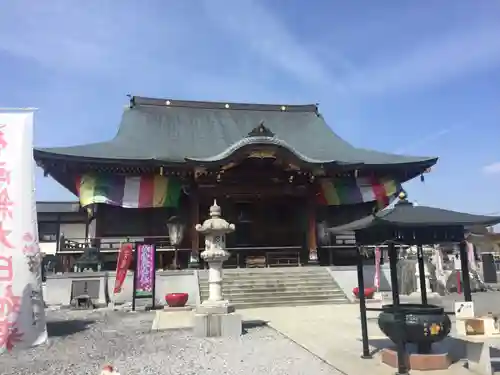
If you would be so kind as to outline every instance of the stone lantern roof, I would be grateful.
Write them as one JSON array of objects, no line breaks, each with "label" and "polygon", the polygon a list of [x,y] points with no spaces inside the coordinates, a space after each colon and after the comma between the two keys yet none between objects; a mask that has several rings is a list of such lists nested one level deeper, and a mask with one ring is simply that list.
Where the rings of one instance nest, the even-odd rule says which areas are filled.
[{"label": "stone lantern roof", "polygon": [[228,223],[225,219],[221,218],[221,208],[217,204],[215,199],[213,204],[210,208],[210,218],[204,221],[202,225],[198,224],[195,226],[195,230],[203,234],[217,233],[229,233],[235,231],[235,225]]}]

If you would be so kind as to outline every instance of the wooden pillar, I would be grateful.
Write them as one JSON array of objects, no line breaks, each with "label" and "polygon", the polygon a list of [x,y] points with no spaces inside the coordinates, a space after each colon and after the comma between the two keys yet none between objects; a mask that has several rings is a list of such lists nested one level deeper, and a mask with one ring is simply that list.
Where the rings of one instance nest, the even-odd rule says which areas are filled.
[{"label": "wooden pillar", "polygon": [[309,191],[307,198],[307,215],[307,244],[309,255],[309,263],[316,263],[318,260],[317,248],[316,221],[316,193],[314,184],[310,184]]},{"label": "wooden pillar", "polygon": [[199,193],[197,185],[193,184],[190,192],[189,199],[190,213],[189,228],[189,232],[191,243],[191,257],[199,261],[199,233],[195,229],[195,225],[199,223],[200,219],[199,197]]},{"label": "wooden pillar", "polygon": [[158,265],[157,269],[164,269],[164,254],[163,252],[159,252],[159,267]]}]

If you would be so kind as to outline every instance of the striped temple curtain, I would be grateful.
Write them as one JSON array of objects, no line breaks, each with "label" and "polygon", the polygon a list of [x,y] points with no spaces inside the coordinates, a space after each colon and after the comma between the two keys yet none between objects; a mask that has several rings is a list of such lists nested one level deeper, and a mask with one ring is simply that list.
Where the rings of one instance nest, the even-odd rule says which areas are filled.
[{"label": "striped temple curtain", "polygon": [[93,204],[105,204],[127,208],[178,207],[182,188],[180,181],[175,178],[156,175],[144,176],[126,176],[107,174],[88,174],[77,177],[76,186],[81,206],[83,207]]},{"label": "striped temple curtain", "polygon": [[319,180],[319,191],[317,195],[318,204],[322,205],[333,206],[364,203],[377,201],[380,210],[390,204],[392,200],[401,189],[401,185],[394,180],[388,179],[362,178],[323,179]]}]

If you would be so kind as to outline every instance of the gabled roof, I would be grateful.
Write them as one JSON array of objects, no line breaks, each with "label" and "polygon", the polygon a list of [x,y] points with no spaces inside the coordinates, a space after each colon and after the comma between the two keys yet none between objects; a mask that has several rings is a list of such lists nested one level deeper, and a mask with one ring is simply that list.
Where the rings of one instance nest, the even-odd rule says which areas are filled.
[{"label": "gabled roof", "polygon": [[[110,163],[121,163],[145,161],[163,163],[184,163],[188,161],[211,162],[229,157],[234,152],[248,145],[273,145],[287,150],[306,163],[319,164],[335,163],[340,165],[377,166],[385,166],[390,165],[418,169],[420,173],[437,162],[437,158],[404,156],[357,148],[342,139],[333,132],[319,113],[316,105],[272,105],[211,102],[181,101],[132,97],[130,107],[124,111],[118,132],[115,138],[109,141],[69,147],[43,148],[35,148],[34,155],[37,160],[53,160],[58,159]],[[266,129],[266,133],[262,135],[251,133],[262,124]]]},{"label": "gabled roof", "polygon": [[401,200],[391,208],[384,209],[374,214],[347,224],[328,229],[333,233],[342,233],[380,227],[385,227],[390,226],[403,228],[408,227],[416,228],[420,227],[445,226],[458,226],[467,228],[479,225],[489,226],[500,223],[500,216],[492,216],[476,215],[437,208],[424,206],[416,206],[405,200]]}]

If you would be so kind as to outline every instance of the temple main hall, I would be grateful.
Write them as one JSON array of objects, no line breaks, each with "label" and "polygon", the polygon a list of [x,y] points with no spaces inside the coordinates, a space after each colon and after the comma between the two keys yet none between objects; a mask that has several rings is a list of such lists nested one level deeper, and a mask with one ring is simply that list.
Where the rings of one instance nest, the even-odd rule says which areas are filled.
[{"label": "temple main hall", "polygon": [[[57,245],[65,266],[68,270],[85,249],[94,248],[106,255],[105,268],[116,268],[116,255],[122,242],[146,241],[155,243],[157,248],[157,268],[187,268],[195,264],[202,266],[198,255],[204,244],[193,226],[207,218],[209,207],[216,198],[225,219],[236,224],[236,231],[228,236],[227,245],[232,254],[225,267],[269,267],[274,265],[351,264],[356,253],[351,237],[328,233],[325,228],[341,225],[385,208],[400,193],[402,183],[423,175],[437,162],[437,158],[397,155],[355,147],[335,134],[321,114],[317,105],[256,104],[242,103],[189,101],[140,97],[134,96],[124,111],[115,138],[96,143],[65,147],[35,148],[34,157],[40,168],[77,197],[87,217],[87,229],[81,239],[62,237]],[[179,238],[172,242],[172,229],[175,225]]]}]

